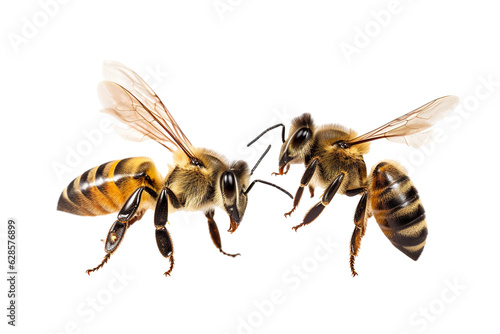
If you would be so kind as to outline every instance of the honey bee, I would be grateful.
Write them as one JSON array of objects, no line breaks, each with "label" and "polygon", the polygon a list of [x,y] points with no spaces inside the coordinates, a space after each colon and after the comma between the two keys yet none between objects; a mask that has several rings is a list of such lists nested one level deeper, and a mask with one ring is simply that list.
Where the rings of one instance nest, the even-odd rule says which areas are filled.
[{"label": "honey bee", "polygon": [[359,136],[351,129],[336,124],[316,126],[308,112],[292,120],[287,140],[285,140],[285,127],[282,123],[269,128],[247,145],[252,144],[268,131],[282,126],[282,143],[279,159],[279,172],[273,174],[282,175],[287,173],[291,164],[304,163],[306,168],[293,201],[293,209],[284,216],[289,217],[299,204],[305,187],[308,186],[311,196],[314,197],[314,189],[318,186],[325,189],[320,201],[308,211],[301,224],[293,227],[295,231],[316,219],[337,193],[353,196],[361,194],[354,216],[355,227],[350,244],[350,268],[353,276],[357,275],[354,266],[355,258],[359,252],[361,240],[365,233],[367,218],[374,216],[384,234],[394,246],[416,262],[422,252],[426,241],[427,229],[424,209],[416,189],[403,167],[393,161],[383,161],[373,167],[368,177],[367,170],[363,155],[369,152],[370,142],[382,138],[416,147],[427,141],[433,131],[425,131],[450,113],[457,106],[459,99],[454,96],[444,96],[428,103],[366,134]]},{"label": "honey bee", "polygon": [[245,161],[228,162],[225,158],[214,151],[202,148],[195,148],[181,130],[170,113],[156,94],[139,75],[123,65],[115,62],[105,62],[103,69],[105,80],[99,84],[98,91],[104,112],[113,116],[129,126],[127,132],[130,139],[140,140],[153,139],[173,153],[173,164],[170,168],[166,177],[162,176],[151,159],[144,157],[136,157],[108,162],[87,171],[73,180],[63,191],[59,199],[57,209],[73,214],[87,216],[103,215],[118,212],[117,220],[112,224],[105,241],[105,257],[97,267],[87,270],[88,274],[101,268],[120,245],[128,228],[142,217],[147,209],[154,209],[154,221],[157,245],[162,256],[170,260],[170,268],[164,274],[169,277],[174,265],[173,246],[170,234],[166,227],[169,214],[179,210],[204,212],[208,222],[209,231],[214,244],[223,254],[233,257],[241,254],[229,254],[222,250],[220,235],[214,217],[214,208],[219,207],[225,210],[230,220],[229,232],[233,233],[238,227],[244,215],[247,206],[248,194],[256,182],[267,184],[279,189],[292,198],[291,194],[274,184],[261,180],[255,180],[250,184],[250,177],[270,147],[264,153],[251,171]]}]

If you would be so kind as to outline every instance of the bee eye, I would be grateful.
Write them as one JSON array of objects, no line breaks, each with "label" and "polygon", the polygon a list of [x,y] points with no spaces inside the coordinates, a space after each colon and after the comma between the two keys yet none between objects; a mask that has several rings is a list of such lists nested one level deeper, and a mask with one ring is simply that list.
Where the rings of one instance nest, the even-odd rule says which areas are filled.
[{"label": "bee eye", "polygon": [[308,128],[301,128],[296,132],[292,138],[291,143],[294,147],[299,147],[305,143],[306,141],[310,139],[312,135],[312,131]]},{"label": "bee eye", "polygon": [[224,172],[221,179],[221,187],[223,191],[224,196],[229,199],[235,198],[234,197],[236,193],[236,181],[233,173],[231,172]]}]

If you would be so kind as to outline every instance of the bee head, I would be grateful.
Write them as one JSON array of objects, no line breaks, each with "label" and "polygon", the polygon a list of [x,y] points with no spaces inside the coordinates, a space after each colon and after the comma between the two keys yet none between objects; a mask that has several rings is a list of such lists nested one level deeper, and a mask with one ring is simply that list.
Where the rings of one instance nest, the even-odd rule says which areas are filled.
[{"label": "bee head", "polygon": [[245,161],[237,161],[230,166],[229,170],[223,172],[220,179],[220,186],[224,207],[230,218],[230,227],[228,231],[232,233],[237,229],[244,215],[247,204],[247,197],[246,190],[248,186],[250,177],[249,167]]},{"label": "bee head", "polygon": [[278,189],[283,192],[293,200],[293,196],[290,193],[275,184],[262,180],[254,180],[249,184],[250,177],[269,150],[271,146],[270,145],[257,162],[250,172],[246,162],[242,161],[238,161],[232,164],[229,170],[223,172],[220,181],[220,186],[224,207],[230,218],[230,227],[228,231],[232,233],[237,229],[243,217],[247,206],[248,194],[255,184],[256,183],[262,183]]},{"label": "bee head", "polygon": [[313,141],[314,124],[309,113],[305,113],[300,116],[293,119],[289,132],[288,138],[284,142],[281,148],[279,162],[279,166],[280,174],[282,174],[285,167],[289,164],[302,163],[305,157],[311,150]]}]

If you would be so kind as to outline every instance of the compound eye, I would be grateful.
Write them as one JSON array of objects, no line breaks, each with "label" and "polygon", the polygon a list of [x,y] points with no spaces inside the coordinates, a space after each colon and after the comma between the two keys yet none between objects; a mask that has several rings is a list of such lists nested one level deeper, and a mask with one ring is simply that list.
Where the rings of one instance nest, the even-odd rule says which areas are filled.
[{"label": "compound eye", "polygon": [[228,199],[232,199],[235,197],[236,193],[236,181],[233,173],[231,172],[224,172],[221,179],[221,187],[223,191],[224,196]]},{"label": "compound eye", "polygon": [[312,135],[312,131],[308,128],[301,128],[296,132],[292,138],[291,143],[293,147],[299,147],[303,145],[306,141],[310,139]]}]

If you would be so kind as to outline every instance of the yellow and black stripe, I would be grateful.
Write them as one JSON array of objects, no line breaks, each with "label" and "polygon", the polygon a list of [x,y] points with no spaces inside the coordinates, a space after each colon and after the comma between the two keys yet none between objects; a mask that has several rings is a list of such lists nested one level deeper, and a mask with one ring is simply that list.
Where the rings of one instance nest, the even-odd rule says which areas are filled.
[{"label": "yellow and black stripe", "polygon": [[91,169],[76,178],[65,188],[60,196],[57,209],[66,212],[78,215],[90,216],[103,215],[119,211],[125,203],[129,196],[138,188],[145,185],[145,202],[153,202],[160,190],[163,183],[163,179],[150,158],[139,157],[119,160],[111,161]]},{"label": "yellow and black stripe", "polygon": [[383,232],[395,247],[414,260],[417,260],[422,252],[425,245],[427,234],[427,227],[425,217],[425,212],[417,191],[407,174],[398,166],[393,163],[384,161],[378,164],[373,170],[370,188],[370,204],[375,218]]}]

